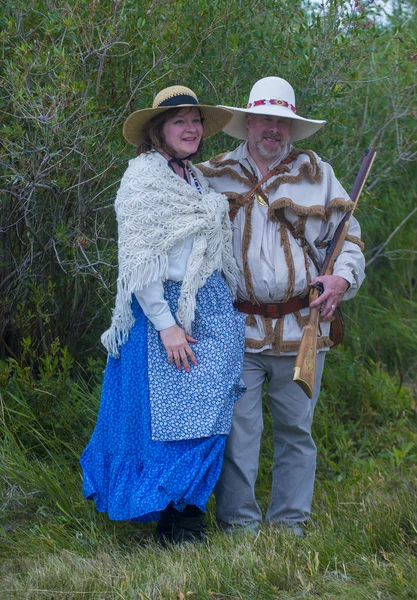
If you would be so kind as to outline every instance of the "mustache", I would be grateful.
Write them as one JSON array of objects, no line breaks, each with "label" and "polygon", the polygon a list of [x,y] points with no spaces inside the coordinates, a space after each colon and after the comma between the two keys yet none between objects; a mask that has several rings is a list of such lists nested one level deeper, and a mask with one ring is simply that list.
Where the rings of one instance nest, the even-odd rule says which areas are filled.
[{"label": "mustache", "polygon": [[262,138],[265,139],[267,138],[274,141],[281,142],[282,140],[282,136],[278,135],[274,135],[270,134],[272,135],[263,135]]}]

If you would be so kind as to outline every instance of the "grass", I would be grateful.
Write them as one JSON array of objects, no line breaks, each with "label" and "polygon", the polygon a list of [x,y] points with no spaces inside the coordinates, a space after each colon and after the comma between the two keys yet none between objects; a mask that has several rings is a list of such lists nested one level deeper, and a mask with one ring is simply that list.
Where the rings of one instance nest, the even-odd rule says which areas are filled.
[{"label": "grass", "polygon": [[[0,458],[0,598],[34,600],[79,599],[196,600],[315,599],[362,600],[417,599],[417,417],[411,392],[403,389],[378,366],[355,361],[347,351],[337,351],[329,359],[323,389],[315,420],[315,436],[320,450],[312,517],[305,538],[296,538],[265,525],[255,538],[249,534],[221,535],[214,522],[214,499],[208,504],[209,542],[163,549],[153,541],[153,525],[111,522],[82,497],[78,457],[92,428],[99,397],[98,385],[63,381],[50,376],[33,382],[15,366],[2,381],[3,393],[0,414],[3,432]],[[269,498],[272,451],[270,418],[267,408],[258,486],[260,505],[266,510]],[[50,400],[52,394],[63,403],[53,411],[65,411],[66,419],[59,422],[59,435],[42,403]],[[61,387],[72,392],[60,396]]]},{"label": "grass", "polygon": [[[156,599],[186,598],[209,599],[336,598],[340,599],[417,598],[417,577],[415,491],[403,477],[388,480],[380,474],[373,477],[355,478],[342,484],[318,483],[313,516],[308,535],[303,539],[296,539],[265,526],[257,536],[245,535],[223,536],[211,523],[210,542],[202,545],[186,545],[166,550],[159,547],[152,541],[151,533],[140,526],[114,526],[92,514],[91,522],[81,518],[71,528],[69,516],[49,513],[48,518],[39,512],[26,519],[1,547],[10,557],[3,562],[0,590],[2,598],[91,598]],[[32,539],[30,546],[23,548],[24,539]]]}]

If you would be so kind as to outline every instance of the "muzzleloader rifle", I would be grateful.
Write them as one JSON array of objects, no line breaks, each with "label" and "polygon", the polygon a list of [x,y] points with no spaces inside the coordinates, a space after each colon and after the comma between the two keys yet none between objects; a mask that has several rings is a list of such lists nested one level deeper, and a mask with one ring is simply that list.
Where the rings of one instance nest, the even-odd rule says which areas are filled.
[{"label": "muzzleloader rifle", "polygon": [[[309,319],[303,333],[295,363],[293,380],[300,386],[309,398],[313,397],[316,366],[318,333],[319,329],[320,306],[310,308]],[[354,204],[353,208],[344,215],[328,248],[326,256],[318,276],[332,275],[334,264],[342,249],[348,231],[350,219],[356,207],[360,195],[376,155],[375,150],[371,147],[365,151],[365,155],[351,192],[350,197]],[[309,305],[322,294],[323,290],[322,285],[311,287],[309,298]]]}]

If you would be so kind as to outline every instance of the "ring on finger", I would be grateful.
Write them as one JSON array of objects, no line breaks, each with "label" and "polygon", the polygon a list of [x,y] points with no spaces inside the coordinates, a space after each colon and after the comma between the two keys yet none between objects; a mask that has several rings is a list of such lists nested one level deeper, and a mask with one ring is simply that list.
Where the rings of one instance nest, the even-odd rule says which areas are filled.
[{"label": "ring on finger", "polygon": [[336,307],[335,303],[334,305],[333,303],[331,306],[332,309],[335,309]]}]

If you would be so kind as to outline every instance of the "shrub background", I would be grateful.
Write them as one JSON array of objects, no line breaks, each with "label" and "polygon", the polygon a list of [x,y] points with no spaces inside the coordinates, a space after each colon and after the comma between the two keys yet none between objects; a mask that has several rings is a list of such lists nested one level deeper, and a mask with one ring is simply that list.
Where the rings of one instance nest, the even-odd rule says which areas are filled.
[{"label": "shrub background", "polygon": [[[77,598],[238,600],[304,598],[368,600],[416,599],[417,510],[416,505],[417,416],[416,255],[417,124],[416,101],[417,26],[415,1],[330,0],[322,3],[246,0],[124,0],[0,0],[0,250],[0,557],[0,590],[2,597],[36,599]],[[347,332],[344,345],[329,353],[313,430],[318,447],[317,482],[308,537],[297,541],[264,526],[258,538],[220,536],[214,528],[213,503],[209,503],[210,545],[163,550],[152,543],[152,526],[110,522],[82,498],[78,458],[95,425],[105,355],[98,338],[109,322],[115,294],[117,240],[113,204],[120,178],[134,152],[121,135],[123,120],[135,109],[150,106],[156,91],[178,82],[191,87],[202,102],[244,106],[253,81],[272,74],[287,78],[295,88],[299,114],[328,120],[328,124],[306,144],[331,163],[348,191],[352,185],[365,148],[372,144],[379,153],[357,211],[366,244],[367,278],[356,298],[344,308]],[[269,410],[265,403],[265,424],[257,492],[263,509],[268,505],[273,448]],[[222,133],[206,143],[203,159],[238,144]]]},{"label": "shrub background", "polygon": [[[80,0],[73,2],[3,0],[0,5],[1,97],[1,235],[3,254],[0,263],[0,357],[13,356],[20,361],[24,347],[30,347],[33,362],[58,339],[78,362],[103,352],[97,339],[110,320],[116,274],[116,230],[112,206],[120,177],[134,153],[121,136],[122,121],[135,109],[150,106],[157,90],[178,82],[192,87],[203,102],[243,106],[255,79],[274,74],[289,79],[296,91],[298,113],[329,121],[319,134],[304,142],[332,163],[339,178],[350,189],[367,145],[375,146],[379,154],[358,211],[368,255],[367,281],[350,314],[348,329],[355,351],[368,355],[405,375],[415,370],[416,340],[410,326],[416,317],[415,281],[416,118],[416,29],[413,2],[394,3],[394,14],[389,17],[373,1],[326,2],[321,5],[278,0],[192,1]],[[207,143],[203,158],[235,146],[236,141],[222,133]]]}]

